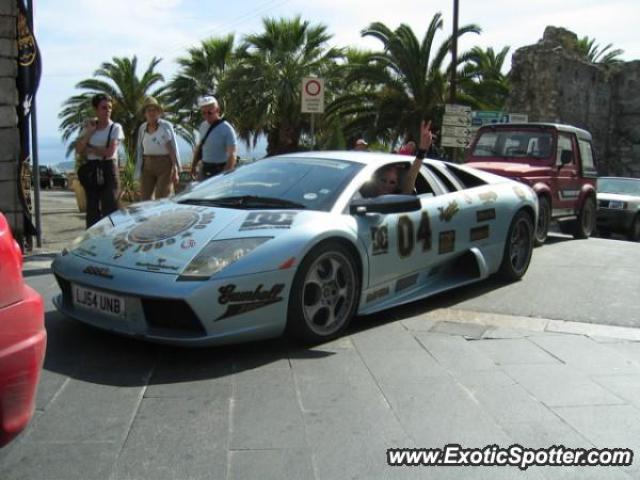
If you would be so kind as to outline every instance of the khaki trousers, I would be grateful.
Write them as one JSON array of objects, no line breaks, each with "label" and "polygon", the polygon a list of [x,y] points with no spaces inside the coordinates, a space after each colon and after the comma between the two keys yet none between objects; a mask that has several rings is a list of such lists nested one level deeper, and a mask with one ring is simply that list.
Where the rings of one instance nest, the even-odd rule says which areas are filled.
[{"label": "khaki trousers", "polygon": [[150,200],[153,194],[155,199],[165,198],[169,196],[171,192],[171,175],[173,164],[169,155],[143,155],[143,164],[141,178],[141,192],[143,201]]}]

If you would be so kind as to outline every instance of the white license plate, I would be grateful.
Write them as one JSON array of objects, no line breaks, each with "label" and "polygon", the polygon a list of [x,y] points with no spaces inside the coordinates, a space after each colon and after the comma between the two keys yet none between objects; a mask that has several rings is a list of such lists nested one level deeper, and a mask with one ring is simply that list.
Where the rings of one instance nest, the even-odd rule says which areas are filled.
[{"label": "white license plate", "polygon": [[125,303],[124,298],[103,292],[85,288],[77,285],[72,285],[73,301],[74,306],[97,311],[109,315],[119,317],[125,317]]},{"label": "white license plate", "polygon": [[610,201],[609,204],[609,208],[612,209],[623,209],[624,207],[624,203],[621,201]]}]

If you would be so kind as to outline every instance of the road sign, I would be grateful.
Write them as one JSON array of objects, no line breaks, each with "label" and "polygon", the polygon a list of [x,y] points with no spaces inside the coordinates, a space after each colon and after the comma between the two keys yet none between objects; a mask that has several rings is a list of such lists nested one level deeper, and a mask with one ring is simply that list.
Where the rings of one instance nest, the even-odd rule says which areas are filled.
[{"label": "road sign", "polygon": [[303,113],[324,113],[324,79],[312,77],[305,77],[302,82],[301,111]]},{"label": "road sign", "polygon": [[450,114],[445,114],[443,117],[443,125],[460,126],[467,126],[471,124],[471,112],[466,113]]},{"label": "road sign", "polygon": [[468,146],[470,142],[471,108],[463,105],[446,104],[441,133],[441,146],[446,147],[451,147],[464,148]]},{"label": "road sign", "polygon": [[459,114],[464,113],[471,112],[471,107],[463,105],[451,104],[445,104],[445,113],[448,114]]},{"label": "road sign", "polygon": [[511,123],[528,123],[528,115],[526,114],[512,113],[508,115],[508,121]]},{"label": "road sign", "polygon": [[466,138],[470,136],[471,132],[470,127],[463,126],[459,126],[443,125],[442,128],[441,133],[443,137],[461,137]]},{"label": "road sign", "polygon": [[468,147],[470,143],[470,139],[461,137],[444,137],[444,135],[441,139],[441,147],[451,147],[464,148]]}]

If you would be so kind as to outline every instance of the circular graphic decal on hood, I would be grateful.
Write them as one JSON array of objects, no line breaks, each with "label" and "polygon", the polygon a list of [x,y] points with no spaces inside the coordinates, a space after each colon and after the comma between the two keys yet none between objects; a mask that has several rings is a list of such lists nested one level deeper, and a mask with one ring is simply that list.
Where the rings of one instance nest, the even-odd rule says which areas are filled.
[{"label": "circular graphic decal on hood", "polygon": [[174,237],[188,230],[196,224],[201,219],[197,212],[189,210],[178,210],[164,213],[147,219],[136,226],[129,232],[128,239],[130,242],[143,244],[161,241]]}]

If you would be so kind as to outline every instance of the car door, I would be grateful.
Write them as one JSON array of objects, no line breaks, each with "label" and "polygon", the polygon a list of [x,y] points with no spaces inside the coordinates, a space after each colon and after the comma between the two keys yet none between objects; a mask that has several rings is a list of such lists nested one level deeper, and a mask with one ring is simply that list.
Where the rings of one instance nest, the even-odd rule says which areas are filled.
[{"label": "car door", "polygon": [[[558,137],[556,157],[556,162],[554,170],[554,176],[552,180],[555,184],[553,189],[555,193],[555,197],[553,203],[553,216],[571,215],[575,213],[575,206],[580,194],[581,186],[581,182],[578,165],[578,151],[574,135],[567,133],[559,132]],[[561,164],[562,151],[570,151],[572,158],[570,163],[563,165]]]},{"label": "car door", "polygon": [[[458,212],[456,201],[435,180],[429,173],[423,170],[419,175],[416,183],[417,191],[421,204],[421,210],[389,214],[369,214],[357,217],[359,236],[367,247],[369,262],[369,288],[409,276],[426,268],[440,257],[452,254],[455,250],[455,230],[449,223]],[[443,223],[439,220],[442,215],[449,220]]]}]

